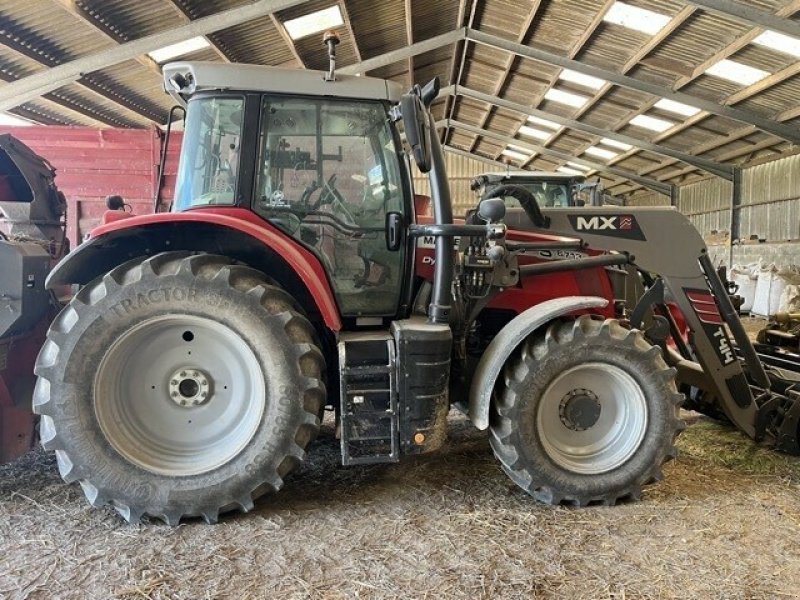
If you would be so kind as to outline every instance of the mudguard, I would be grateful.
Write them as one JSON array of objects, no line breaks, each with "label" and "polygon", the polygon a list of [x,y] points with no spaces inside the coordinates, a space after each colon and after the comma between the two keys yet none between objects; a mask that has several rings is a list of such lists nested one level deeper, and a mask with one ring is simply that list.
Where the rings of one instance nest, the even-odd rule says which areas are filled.
[{"label": "mudguard", "polygon": [[210,208],[193,210],[181,213],[165,213],[137,216],[105,224],[93,230],[90,237],[56,266],[47,279],[47,287],[51,289],[63,285],[76,284],[83,285],[130,259],[170,251],[209,252],[228,256],[265,272],[283,284],[288,277],[297,289],[289,289],[290,293],[297,291],[307,295],[307,299],[315,305],[325,324],[331,331],[339,331],[342,326],[337,304],[325,271],[316,256],[250,211],[238,208]]},{"label": "mudguard", "polygon": [[524,311],[509,322],[493,339],[483,354],[473,377],[469,395],[469,418],[478,429],[483,430],[487,429],[489,424],[489,411],[492,393],[497,379],[506,361],[519,344],[533,332],[554,319],[576,311],[605,307],[608,303],[608,299],[592,296],[568,296],[543,302]]}]

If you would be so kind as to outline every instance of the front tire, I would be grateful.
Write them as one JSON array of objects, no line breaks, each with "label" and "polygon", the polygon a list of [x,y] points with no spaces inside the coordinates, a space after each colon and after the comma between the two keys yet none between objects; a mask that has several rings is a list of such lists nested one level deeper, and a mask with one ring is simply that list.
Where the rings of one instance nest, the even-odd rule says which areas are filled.
[{"label": "front tire", "polygon": [[495,394],[490,421],[490,443],[505,472],[519,486],[538,500],[548,504],[572,504],[582,506],[592,503],[613,504],[622,499],[639,499],[643,485],[662,479],[661,464],[677,456],[674,440],[686,425],[679,419],[679,409],[683,399],[674,382],[675,371],[667,367],[658,348],[647,343],[640,332],[626,329],[614,320],[599,321],[585,315],[573,322],[553,324],[545,334],[528,339],[507,365]]},{"label": "front tire", "polygon": [[325,402],[324,361],[312,326],[285,291],[270,283],[262,273],[217,255],[172,253],[128,262],[84,287],[54,321],[37,362],[34,410],[42,416],[40,429],[44,448],[55,451],[62,478],[79,482],[92,506],[112,505],[130,523],[148,514],[176,526],[182,517],[198,516],[215,523],[219,513],[233,509],[250,510],[256,497],[280,489],[284,476],[303,460],[306,447],[319,431],[319,413]]}]

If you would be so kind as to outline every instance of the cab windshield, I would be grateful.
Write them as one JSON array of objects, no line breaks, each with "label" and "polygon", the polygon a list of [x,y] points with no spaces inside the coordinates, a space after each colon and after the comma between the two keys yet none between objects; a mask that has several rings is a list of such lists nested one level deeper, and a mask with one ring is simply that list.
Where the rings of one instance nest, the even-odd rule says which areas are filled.
[{"label": "cab windshield", "polygon": [[201,97],[191,101],[188,106],[182,152],[178,172],[173,210],[182,211],[193,207],[217,204],[230,205],[236,202],[238,158],[241,140],[244,97]]}]

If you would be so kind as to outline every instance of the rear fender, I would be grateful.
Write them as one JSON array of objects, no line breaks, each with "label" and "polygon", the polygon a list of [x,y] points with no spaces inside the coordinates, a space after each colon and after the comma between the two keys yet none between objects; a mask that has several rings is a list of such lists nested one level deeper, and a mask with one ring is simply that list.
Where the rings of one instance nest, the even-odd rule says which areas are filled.
[{"label": "rear fender", "polygon": [[478,365],[471,383],[469,398],[469,416],[474,425],[481,430],[487,429],[489,424],[489,410],[493,389],[505,363],[516,348],[532,333],[557,318],[580,310],[604,308],[608,303],[608,299],[590,296],[569,296],[546,301],[529,308],[512,319],[493,339],[485,351]]},{"label": "rear fender", "polygon": [[64,285],[76,284],[84,285],[129,260],[169,251],[206,252],[225,256],[246,264],[267,274],[293,295],[312,320],[321,320],[330,331],[339,331],[342,326],[337,304],[325,271],[317,257],[278,230],[247,210],[231,208],[138,216],[107,224],[93,230],[91,238],[83,243],[58,264],[48,277],[46,286],[51,289]]}]

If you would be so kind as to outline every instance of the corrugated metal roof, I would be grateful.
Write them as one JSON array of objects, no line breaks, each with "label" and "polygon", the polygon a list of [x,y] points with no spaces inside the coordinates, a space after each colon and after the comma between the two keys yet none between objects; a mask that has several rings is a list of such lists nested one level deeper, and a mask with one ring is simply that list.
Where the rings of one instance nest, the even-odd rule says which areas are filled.
[{"label": "corrugated metal roof", "polygon": [[[318,33],[292,43],[282,28],[283,21],[338,4],[347,22],[339,28],[338,64],[344,66],[407,46],[406,10],[411,10],[411,40],[417,42],[459,28],[474,15],[471,26],[481,31],[563,56],[656,84],[672,86],[688,94],[799,124],[800,68],[793,56],[749,43],[762,30],[738,18],[690,7],[681,0],[626,0],[631,4],[675,19],[670,34],[652,36],[601,20],[611,3],[605,0],[384,0],[313,0],[206,36],[213,46],[185,58],[297,66],[297,56],[307,68],[326,69],[327,57]],[[423,83],[434,76],[488,94],[496,93],[510,101],[680,151],[735,164],[750,164],[797,151],[783,140],[739,121],[702,113],[684,127],[685,117],[652,107],[658,97],[619,86],[603,86],[600,90],[562,81],[555,83],[557,89],[592,98],[583,109],[543,99],[562,69],[540,61],[513,57],[507,51],[472,42],[449,45],[375,70],[369,74],[409,83],[409,63],[413,64],[415,81]],[[119,43],[169,29],[218,12],[251,4],[249,0],[4,0],[0,6],[0,81],[11,82],[65,62],[101,52]],[[83,79],[16,109],[16,113],[45,122],[141,127],[164,119],[171,103],[163,93],[154,63],[143,56],[85,75]],[[438,120],[452,116],[460,121],[513,138],[526,115],[460,96],[454,101],[438,102],[433,109]],[[682,184],[706,175],[662,154],[634,149],[609,161],[617,168]],[[701,67],[714,58],[728,58],[781,76],[778,80],[750,87],[703,74]],[[600,138],[577,129],[563,128],[544,144],[564,153],[579,156]],[[496,160],[505,145],[449,128],[446,143]],[[748,0],[748,6],[798,20],[791,0]],[[661,133],[627,125],[637,113],[676,122],[676,129]],[[638,191],[641,186],[619,177],[607,179],[616,194]],[[561,166],[564,160],[538,155],[530,165]],[[463,72],[459,73],[459,48],[466,48]]]}]

